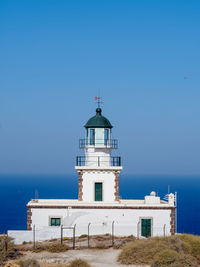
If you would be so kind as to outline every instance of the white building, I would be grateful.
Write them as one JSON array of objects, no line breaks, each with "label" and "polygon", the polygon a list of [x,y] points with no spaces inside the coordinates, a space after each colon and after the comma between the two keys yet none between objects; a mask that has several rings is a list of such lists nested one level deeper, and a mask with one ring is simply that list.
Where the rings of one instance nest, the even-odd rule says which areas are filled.
[{"label": "white building", "polygon": [[25,241],[30,241],[32,237],[31,233],[34,225],[37,229],[37,240],[43,240],[60,236],[60,232],[61,224],[65,229],[65,235],[72,236],[72,231],[66,227],[72,227],[76,226],[76,235],[87,234],[90,227],[90,234],[101,234],[110,233],[114,228],[114,234],[119,236],[132,235],[140,237],[171,235],[175,233],[175,215],[174,194],[169,194],[168,201],[163,201],[153,192],[146,196],[141,200],[128,200],[119,198],[119,174],[122,169],[121,162],[121,158],[118,156],[113,157],[111,153],[113,149],[118,149],[118,141],[112,138],[112,126],[108,119],[103,116],[101,108],[97,108],[95,116],[88,120],[85,126],[85,139],[81,139],[79,143],[82,150],[84,148],[85,156],[77,156],[75,169],[77,170],[79,178],[79,188],[78,199],[74,200],[70,199],[33,199],[27,205],[27,231],[22,231],[19,237],[19,231],[9,231],[9,234],[19,243]]}]

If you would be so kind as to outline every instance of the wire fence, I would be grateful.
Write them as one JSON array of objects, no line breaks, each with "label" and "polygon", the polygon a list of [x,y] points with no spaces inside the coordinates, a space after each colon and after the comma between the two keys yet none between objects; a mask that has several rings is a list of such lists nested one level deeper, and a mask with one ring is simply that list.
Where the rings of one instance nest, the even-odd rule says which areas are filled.
[{"label": "wire fence", "polygon": [[38,243],[45,241],[54,241],[56,240],[62,244],[66,243],[74,249],[78,246],[79,247],[93,247],[104,244],[106,246],[110,247],[116,245],[120,239],[131,237],[137,238],[153,236],[163,236],[163,237],[171,235],[171,227],[165,224],[159,227],[151,225],[151,229],[146,229],[142,226],[140,221],[136,224],[120,223],[116,221],[111,221],[106,223],[107,224],[98,222],[94,223],[89,222],[78,225],[74,224],[69,226],[64,225],[56,226],[44,227],[40,227],[36,225],[33,225],[32,230],[26,231],[8,231],[9,236],[13,238],[18,244],[25,242],[29,242],[33,243],[33,248],[36,248]]}]

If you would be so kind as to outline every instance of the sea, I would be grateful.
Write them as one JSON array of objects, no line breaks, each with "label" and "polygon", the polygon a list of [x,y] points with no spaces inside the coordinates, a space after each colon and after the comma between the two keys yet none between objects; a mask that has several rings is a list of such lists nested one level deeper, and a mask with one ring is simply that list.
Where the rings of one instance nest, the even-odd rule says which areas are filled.
[{"label": "sea", "polygon": [[[35,198],[48,199],[76,199],[78,194],[78,178],[76,174],[68,175],[0,175],[0,233],[5,233],[7,229],[14,230],[21,230],[26,229],[26,205],[30,200]],[[186,176],[149,175],[120,175],[120,197],[126,199],[142,199],[152,191],[154,191],[162,200],[169,190],[173,193],[177,192],[177,229],[178,233],[188,233],[200,235],[200,176]]]}]

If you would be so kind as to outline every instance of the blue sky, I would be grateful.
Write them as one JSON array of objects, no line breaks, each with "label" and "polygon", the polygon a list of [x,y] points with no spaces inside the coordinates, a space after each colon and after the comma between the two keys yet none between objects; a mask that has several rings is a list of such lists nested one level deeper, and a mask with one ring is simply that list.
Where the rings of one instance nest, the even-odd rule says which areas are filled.
[{"label": "blue sky", "polygon": [[199,73],[200,69],[200,1],[141,1],[113,1],[68,1],[54,0],[8,1],[0,0],[0,7],[0,164],[0,173],[31,173],[67,174],[74,173],[75,156],[81,154],[78,148],[78,139],[84,136],[84,124],[95,112],[94,98],[100,87],[100,94],[104,97],[103,114],[114,124],[113,135],[119,140],[120,150],[115,153],[121,155],[125,174],[200,174],[200,122],[200,77]]}]

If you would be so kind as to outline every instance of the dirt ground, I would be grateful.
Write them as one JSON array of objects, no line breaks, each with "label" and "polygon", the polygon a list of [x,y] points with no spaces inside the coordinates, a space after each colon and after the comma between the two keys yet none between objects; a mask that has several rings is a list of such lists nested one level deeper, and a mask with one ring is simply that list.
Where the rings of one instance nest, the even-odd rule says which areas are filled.
[{"label": "dirt ground", "polygon": [[[45,252],[45,251],[38,253],[34,253],[30,251],[27,251],[23,253],[24,255],[21,259],[33,258],[38,260],[41,263],[52,263],[67,264],[71,261],[78,258],[86,260],[87,262],[91,264],[91,266],[98,267],[112,267],[110,266],[117,267],[127,267],[127,265],[122,265],[117,262],[117,257],[121,250],[117,249],[110,248],[108,249],[94,249],[74,250],[70,250],[66,252],[53,253]],[[136,265],[128,265],[128,267],[136,267]],[[144,265],[141,267],[145,267]],[[137,267],[139,267],[138,264]],[[150,266],[145,266],[148,267]]]},{"label": "dirt ground", "polygon": [[[91,266],[96,267],[127,267],[127,265],[121,265],[117,261],[118,256],[121,251],[121,248],[129,242],[135,240],[135,237],[131,236],[127,237],[116,237],[116,235],[112,241],[111,235],[107,234],[106,235],[96,236],[90,236],[90,247],[88,250],[88,237],[86,236],[77,237],[75,244],[75,250],[73,250],[73,238],[65,238],[62,243],[69,247],[70,249],[64,252],[53,253],[45,250],[39,251],[34,252],[33,247],[33,243],[25,243],[21,245],[17,245],[16,247],[21,256],[16,259],[18,260],[35,259],[40,263],[41,267],[55,267],[55,264],[62,264],[66,265],[70,262],[75,259],[82,259],[87,261]],[[34,245],[38,248],[42,246],[56,245],[60,244],[61,240],[57,239],[53,239],[48,241],[38,242]],[[130,267],[137,267],[134,265],[128,265]],[[10,262],[15,262],[15,260],[10,259]],[[114,248],[112,246],[114,242]]]}]

